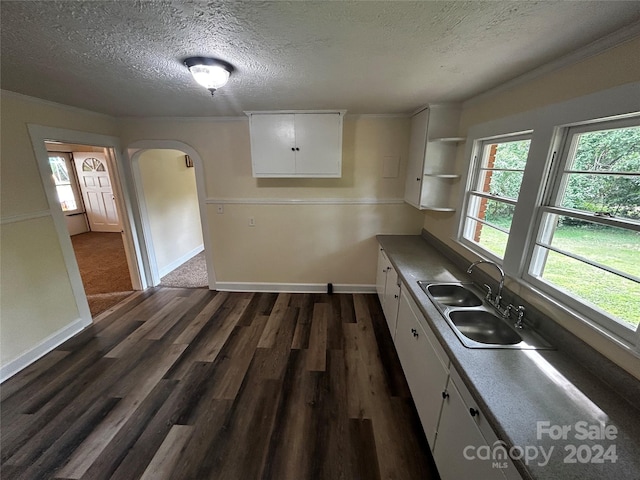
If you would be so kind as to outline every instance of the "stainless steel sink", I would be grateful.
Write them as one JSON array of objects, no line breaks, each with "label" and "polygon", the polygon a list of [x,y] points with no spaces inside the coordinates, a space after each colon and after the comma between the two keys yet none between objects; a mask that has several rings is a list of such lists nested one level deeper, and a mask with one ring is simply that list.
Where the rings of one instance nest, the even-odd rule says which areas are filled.
[{"label": "stainless steel sink", "polygon": [[467,337],[474,341],[485,344],[508,345],[514,345],[522,342],[522,337],[504,321],[495,315],[483,310],[468,310],[464,311],[459,310],[448,313],[449,318],[458,331]]},{"label": "stainless steel sink", "polygon": [[483,294],[481,290],[472,283],[444,283],[440,282],[418,281],[419,285],[442,315],[458,338],[467,348],[484,349],[552,349],[554,348],[527,325],[521,329],[515,329],[514,320],[505,318],[497,314],[493,306],[481,298]]},{"label": "stainless steel sink", "polygon": [[463,285],[459,284],[432,284],[427,286],[428,294],[437,302],[449,306],[472,307],[477,306],[481,306],[483,302],[480,298]]}]

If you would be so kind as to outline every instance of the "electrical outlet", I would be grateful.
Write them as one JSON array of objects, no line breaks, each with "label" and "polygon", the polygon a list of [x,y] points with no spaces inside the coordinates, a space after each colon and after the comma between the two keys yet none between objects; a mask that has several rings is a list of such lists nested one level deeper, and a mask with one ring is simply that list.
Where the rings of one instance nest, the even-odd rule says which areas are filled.
[{"label": "electrical outlet", "polygon": [[250,217],[249,220],[249,226],[251,227],[255,227],[256,224],[255,219],[254,217]]},{"label": "electrical outlet", "polygon": [[224,212],[224,206],[223,204],[219,204],[218,206],[217,204],[217,214],[223,214]]}]

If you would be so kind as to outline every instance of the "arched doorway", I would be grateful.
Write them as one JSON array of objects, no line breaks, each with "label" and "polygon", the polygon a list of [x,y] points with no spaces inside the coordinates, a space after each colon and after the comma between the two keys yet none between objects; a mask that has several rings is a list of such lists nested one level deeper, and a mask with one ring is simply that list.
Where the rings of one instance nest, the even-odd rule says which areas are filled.
[{"label": "arched doorway", "polygon": [[[150,182],[164,183],[171,177],[157,171],[150,176],[147,161],[157,161],[157,165],[163,162],[173,168],[176,154],[180,157],[177,162],[185,162],[180,173],[186,175],[185,169],[194,171],[197,208],[208,281],[208,289],[215,290],[215,277],[213,269],[208,222],[206,214],[206,200],[202,160],[197,152],[191,147],[179,141],[166,141],[151,140],[135,142],[127,148],[136,195],[139,218],[139,230],[142,234],[140,241],[147,260],[148,285],[161,285],[161,279],[173,265],[177,266],[197,252],[192,243],[183,245],[183,251],[178,255],[173,254],[173,258],[166,256],[167,245],[176,239],[163,238],[162,231],[172,224],[177,228],[176,212],[168,213],[172,206],[166,204],[166,198],[157,203],[158,193],[155,187],[162,188],[159,184],[149,188]],[[148,159],[149,152],[155,152],[154,158]],[[187,166],[187,162],[191,162],[193,169]],[[191,221],[188,230],[194,228]],[[178,192],[176,198],[183,199]],[[156,205],[149,205],[155,201]],[[187,183],[182,183],[181,188]]]}]

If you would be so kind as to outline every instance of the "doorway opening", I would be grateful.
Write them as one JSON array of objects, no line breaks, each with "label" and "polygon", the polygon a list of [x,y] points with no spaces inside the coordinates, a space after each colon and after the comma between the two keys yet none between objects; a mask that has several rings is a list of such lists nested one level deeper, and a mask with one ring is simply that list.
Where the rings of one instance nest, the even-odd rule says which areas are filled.
[{"label": "doorway opening", "polygon": [[162,148],[150,148],[135,152],[132,156],[132,161],[143,230],[154,283],[164,287],[193,288],[208,288],[209,284],[203,227],[196,171],[193,158],[180,149]]},{"label": "doorway opening", "polygon": [[113,178],[117,168],[111,161],[114,157],[109,148],[88,145],[65,143],[54,141],[44,141],[57,196],[64,216],[65,223],[72,245],[91,315],[93,317],[112,307],[133,293],[135,280],[131,273],[124,235],[125,231],[125,223],[119,209],[114,186],[118,182]]}]

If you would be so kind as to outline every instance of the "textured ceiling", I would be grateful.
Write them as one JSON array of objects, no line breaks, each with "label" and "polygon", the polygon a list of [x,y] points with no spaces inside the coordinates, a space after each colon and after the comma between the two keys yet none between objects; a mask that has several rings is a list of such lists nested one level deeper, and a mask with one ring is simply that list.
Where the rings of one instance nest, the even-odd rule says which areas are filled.
[{"label": "textured ceiling", "polygon": [[[3,89],[117,116],[238,116],[244,110],[307,109],[346,109],[351,113],[407,113],[427,103],[465,100],[640,20],[640,1],[469,2],[453,1],[390,2],[352,1],[241,2],[61,1],[1,1],[0,6],[1,36],[1,85]],[[206,90],[196,84],[181,61],[188,56],[215,56],[233,64],[236,69],[228,84],[211,98]]]}]

